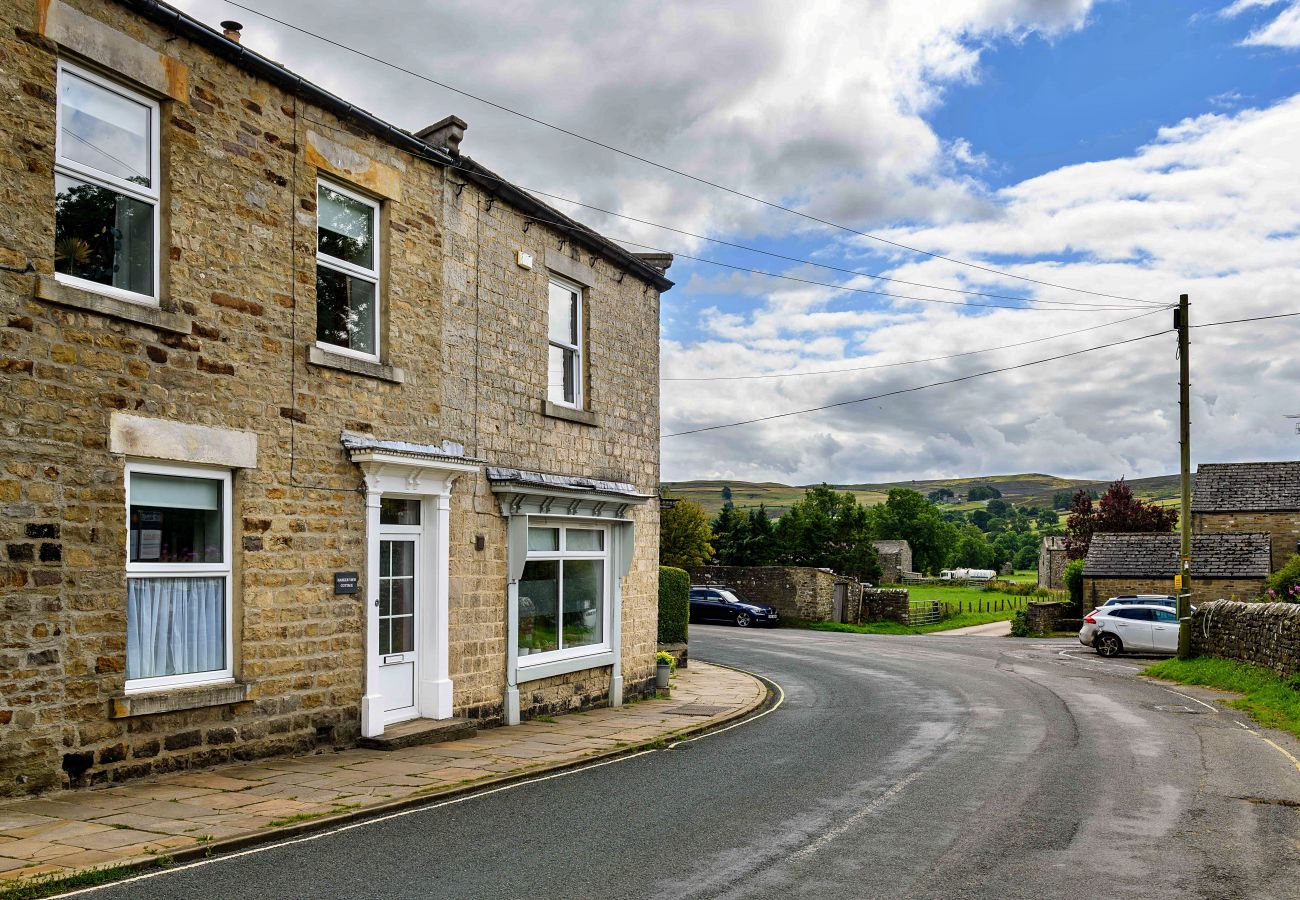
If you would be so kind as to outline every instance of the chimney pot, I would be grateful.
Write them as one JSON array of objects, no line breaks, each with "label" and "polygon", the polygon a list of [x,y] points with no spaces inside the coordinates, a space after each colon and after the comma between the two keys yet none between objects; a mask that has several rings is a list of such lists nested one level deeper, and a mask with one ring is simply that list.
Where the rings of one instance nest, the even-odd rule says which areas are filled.
[{"label": "chimney pot", "polygon": [[416,136],[427,143],[435,147],[446,150],[453,157],[459,156],[459,147],[468,125],[465,121],[454,115],[450,115],[439,121],[417,132]]},{"label": "chimney pot", "polygon": [[227,20],[220,23],[222,29],[223,36],[236,43],[241,43],[241,38],[242,24],[233,20]]}]

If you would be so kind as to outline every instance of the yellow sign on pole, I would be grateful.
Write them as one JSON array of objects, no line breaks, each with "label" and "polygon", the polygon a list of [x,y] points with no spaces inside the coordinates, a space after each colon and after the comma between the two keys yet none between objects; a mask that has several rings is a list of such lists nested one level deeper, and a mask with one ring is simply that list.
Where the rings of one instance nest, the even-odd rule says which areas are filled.
[{"label": "yellow sign on pole", "polygon": [[1176,574],[1174,577],[1174,586],[1176,590],[1180,590],[1183,586],[1183,576],[1180,574]]}]

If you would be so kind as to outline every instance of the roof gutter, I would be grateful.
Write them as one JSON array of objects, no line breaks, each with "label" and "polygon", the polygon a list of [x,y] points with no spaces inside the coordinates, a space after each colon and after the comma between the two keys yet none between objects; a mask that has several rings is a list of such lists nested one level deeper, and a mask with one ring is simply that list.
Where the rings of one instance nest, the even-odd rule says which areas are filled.
[{"label": "roof gutter", "polygon": [[442,151],[305,79],[273,61],[228,38],[166,3],[155,0],[118,0],[125,6],[181,36],[201,45],[234,64],[328,111],[352,121],[403,150],[443,165],[451,165],[456,161]]}]

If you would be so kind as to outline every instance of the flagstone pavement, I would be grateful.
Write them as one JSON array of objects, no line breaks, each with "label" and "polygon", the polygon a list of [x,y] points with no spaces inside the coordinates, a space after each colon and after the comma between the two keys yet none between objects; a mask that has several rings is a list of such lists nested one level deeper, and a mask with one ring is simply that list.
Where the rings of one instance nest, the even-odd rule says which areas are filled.
[{"label": "flagstone pavement", "polygon": [[740,717],[764,703],[768,689],[757,678],[738,671],[695,661],[672,677],[671,697],[526,722],[517,726],[485,729],[472,738],[393,751],[355,749],[267,759],[166,775],[113,787],[57,792],[0,803],[0,893],[19,879],[60,877],[85,869],[149,863],[278,837],[298,830],[371,814],[381,809],[470,788],[530,776],[700,730]]}]

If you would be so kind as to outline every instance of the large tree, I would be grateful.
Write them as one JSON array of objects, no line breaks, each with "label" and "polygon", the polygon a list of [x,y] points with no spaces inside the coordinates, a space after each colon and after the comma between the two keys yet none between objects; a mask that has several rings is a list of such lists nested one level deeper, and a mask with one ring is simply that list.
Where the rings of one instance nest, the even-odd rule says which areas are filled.
[{"label": "large tree", "polygon": [[660,514],[660,565],[682,568],[703,565],[713,556],[711,543],[712,533],[705,513],[702,507],[692,501],[680,500]]},{"label": "large tree", "polygon": [[829,568],[839,574],[852,576],[864,581],[877,582],[881,572],[878,555],[874,546],[866,509],[858,504],[853,494],[837,492],[825,484],[806,491],[777,522],[775,532],[778,560],[786,564]]},{"label": "large tree", "polygon": [[1074,495],[1067,523],[1067,558],[1073,560],[1085,558],[1094,534],[1122,532],[1165,533],[1172,532],[1178,521],[1178,511],[1161,507],[1152,502],[1135,497],[1122,479],[1111,484],[1095,506],[1089,491],[1081,490]]},{"label": "large tree", "polygon": [[904,488],[890,489],[886,502],[868,509],[870,529],[875,539],[907,540],[912,550],[914,567],[921,572],[936,573],[945,563],[960,537],[958,527],[945,520],[937,508],[926,501],[925,497],[916,491]]}]

